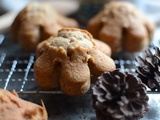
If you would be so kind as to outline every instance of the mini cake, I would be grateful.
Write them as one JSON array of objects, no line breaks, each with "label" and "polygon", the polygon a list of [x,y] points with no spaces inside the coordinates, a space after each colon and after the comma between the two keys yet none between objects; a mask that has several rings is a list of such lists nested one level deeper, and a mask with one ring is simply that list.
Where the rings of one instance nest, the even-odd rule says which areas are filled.
[{"label": "mini cake", "polygon": [[52,89],[58,87],[60,87],[63,92],[68,95],[73,96],[78,96],[83,94],[87,92],[90,86],[90,78],[92,74],[92,80],[100,75],[102,72],[107,71],[114,70],[115,68],[115,64],[113,60],[98,49],[95,45],[93,41],[93,39],[90,33],[85,30],[78,29],[74,28],[62,28],[58,33],[57,37],[51,37],[47,40],[43,42],[38,45],[36,54],[37,56],[37,60],[35,61],[34,68],[34,73],[35,79],[41,88],[46,89]]},{"label": "mini cake", "polygon": [[60,29],[63,27],[78,27],[78,22],[70,18],[68,18],[58,13],[52,8],[47,4],[41,3],[31,2],[18,14],[13,23],[11,26],[11,35],[14,40],[20,44],[21,48],[25,51],[33,51],[35,50],[38,43],[48,38],[52,35],[52,36],[56,36],[59,29]]},{"label": "mini cake", "polygon": [[138,65],[136,67],[136,72],[138,73],[138,77],[142,80],[142,82],[148,86],[152,91],[160,91],[160,49],[158,47],[154,47],[154,49],[151,53],[150,49],[148,49],[143,52],[142,52],[140,56],[136,57],[136,60]]},{"label": "mini cake", "polygon": [[111,56],[112,50],[111,52],[111,47],[107,44],[102,41],[95,39],[93,39],[93,40],[95,44],[96,47],[97,45],[97,48],[105,54],[109,56]]},{"label": "mini cake", "polygon": [[43,107],[40,106],[36,104],[20,99],[15,91],[12,92],[14,93],[10,93],[9,91],[2,89],[0,89],[0,120],[48,120],[47,113],[45,108],[43,104],[42,103]]},{"label": "mini cake", "polygon": [[149,107],[148,101],[149,97],[147,96],[146,87],[141,81],[140,79],[135,77],[134,75],[127,73],[124,74],[117,69],[113,71],[109,72],[105,72],[99,76],[95,86],[93,86],[92,91],[93,108],[95,109],[97,118],[99,120],[138,120],[148,111]]},{"label": "mini cake", "polygon": [[149,44],[151,40],[153,32],[155,27],[153,23],[148,20],[134,4],[124,1],[111,1],[113,2],[106,3],[104,7],[99,13],[89,20],[87,27],[88,31],[93,35],[93,37],[103,41],[108,44],[111,48],[114,55],[115,54],[119,53],[122,51],[126,51],[131,53],[136,52],[138,52],[144,50]]}]

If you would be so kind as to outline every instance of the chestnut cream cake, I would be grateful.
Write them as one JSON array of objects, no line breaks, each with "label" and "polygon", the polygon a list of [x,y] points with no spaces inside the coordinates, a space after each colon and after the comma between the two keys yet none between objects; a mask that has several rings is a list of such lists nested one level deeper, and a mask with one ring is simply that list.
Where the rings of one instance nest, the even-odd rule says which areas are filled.
[{"label": "chestnut cream cake", "polygon": [[63,27],[78,27],[78,25],[77,21],[71,18],[66,17],[63,15],[62,15],[55,10],[49,5],[44,3],[31,2],[19,13],[13,22],[11,26],[11,35],[14,41],[16,41],[21,47],[24,51],[33,51],[35,50],[38,43],[50,37],[51,36],[56,36],[59,29],[60,29]]},{"label": "chestnut cream cake", "polygon": [[108,56],[99,50],[97,46],[96,47],[92,37],[92,36],[88,31],[74,28],[62,28],[58,33],[57,37],[50,37],[48,40],[44,41],[38,45],[36,53],[37,58],[34,65],[34,73],[35,79],[41,88],[46,89],[53,89],[57,87],[61,87],[59,88],[66,94],[72,96],[77,96],[82,95],[87,92],[90,87],[91,81],[91,80],[94,81],[96,77],[98,77],[102,72],[107,71],[114,70],[115,68],[115,64],[113,60]]},{"label": "chestnut cream cake", "polygon": [[133,4],[125,1],[112,1],[110,2],[105,4],[103,9],[97,14],[92,18],[88,21],[87,29],[93,36],[95,38],[105,42],[106,43],[111,47],[113,55],[124,51],[131,53],[143,51],[148,46],[151,41],[155,26],[138,8]]}]

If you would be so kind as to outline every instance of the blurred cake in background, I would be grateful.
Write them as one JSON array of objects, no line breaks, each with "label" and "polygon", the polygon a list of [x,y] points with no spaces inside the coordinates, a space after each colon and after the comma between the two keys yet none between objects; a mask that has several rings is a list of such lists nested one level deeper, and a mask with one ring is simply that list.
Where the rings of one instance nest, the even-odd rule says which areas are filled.
[{"label": "blurred cake in background", "polygon": [[56,11],[48,4],[41,3],[31,2],[19,13],[13,22],[13,23],[11,26],[11,35],[14,40],[20,44],[21,48],[25,51],[33,51],[35,50],[38,43],[46,39],[51,36],[56,36],[57,33],[59,29],[60,29],[63,27],[77,27],[79,26],[76,20],[69,18],[66,17],[60,14]]},{"label": "blurred cake in background", "polygon": [[154,31],[155,27],[154,23],[150,22],[144,14],[133,4],[129,2],[123,1],[111,1],[113,2],[106,3],[103,9],[97,14],[92,18],[90,20],[88,23],[87,28],[89,32],[93,35],[93,37],[103,41],[108,44],[111,48],[114,55],[115,54],[119,53],[122,51],[126,51],[130,53],[138,52],[144,50],[150,43],[152,39],[152,35]]}]

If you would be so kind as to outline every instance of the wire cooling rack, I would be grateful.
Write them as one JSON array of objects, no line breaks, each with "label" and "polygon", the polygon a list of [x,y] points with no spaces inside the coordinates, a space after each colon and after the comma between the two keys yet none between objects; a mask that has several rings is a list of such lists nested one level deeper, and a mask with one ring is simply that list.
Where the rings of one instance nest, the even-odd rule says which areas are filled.
[{"label": "wire cooling rack", "polygon": [[[59,94],[63,94],[62,92],[58,90],[46,91],[40,89],[35,81],[34,76],[34,71],[33,66],[35,59],[35,54],[33,53],[26,53],[22,52],[20,48],[17,44],[13,42],[7,33],[3,34],[5,35],[0,35],[0,88],[3,88],[11,91],[14,89],[19,93],[26,93],[30,94],[35,93],[42,93]],[[115,58],[114,60],[117,67],[121,69],[121,71],[126,72],[135,73],[135,66],[136,64],[134,60],[134,55],[128,55],[126,58],[121,56],[121,58]]]},{"label": "wire cooling rack", "polygon": [[[0,35],[0,88],[6,89],[10,91],[14,89],[19,93],[24,95],[28,95],[31,96],[26,98],[30,101],[33,99],[37,102],[39,99],[43,99],[46,106],[48,112],[49,118],[48,120],[54,120],[52,119],[59,120],[95,120],[96,118],[94,109],[92,107],[92,101],[90,91],[85,95],[81,97],[76,97],[74,98],[63,95],[63,92],[57,89],[50,91],[45,91],[39,88],[34,78],[34,71],[33,67],[35,59],[35,54],[33,53],[26,53],[21,50],[18,44],[14,43],[11,39],[7,33],[3,35]],[[125,55],[124,53],[118,57],[113,57],[117,68],[119,68],[124,72],[129,72],[135,74],[135,68],[136,64],[134,59],[136,55]],[[149,98],[150,111],[140,120],[159,120],[159,111],[158,111],[160,107],[159,101],[160,101],[158,93],[154,94],[153,92],[148,92]],[[57,96],[57,97],[51,95],[53,94]],[[65,98],[65,103],[64,101]]]}]

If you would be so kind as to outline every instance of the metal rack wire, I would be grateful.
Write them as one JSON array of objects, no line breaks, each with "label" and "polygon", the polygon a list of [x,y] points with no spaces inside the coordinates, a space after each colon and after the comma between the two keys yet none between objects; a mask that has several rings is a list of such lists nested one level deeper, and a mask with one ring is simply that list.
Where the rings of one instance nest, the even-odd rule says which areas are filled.
[{"label": "metal rack wire", "polygon": [[[34,71],[33,66],[35,58],[35,54],[33,53],[24,53],[19,51],[21,51],[18,45],[14,43],[9,39],[11,38],[7,37],[9,35],[0,35],[0,88],[3,88],[12,91],[14,88],[18,93],[22,93],[33,94],[41,93],[48,94],[46,93],[53,94],[63,94],[62,92],[58,90],[46,91],[40,89],[35,81],[34,76]],[[135,68],[134,68],[136,63],[135,62],[133,59],[123,59],[119,58],[114,60],[117,67],[118,68],[119,68],[124,72],[136,73],[135,72]],[[8,47],[13,46],[10,48]]]}]

